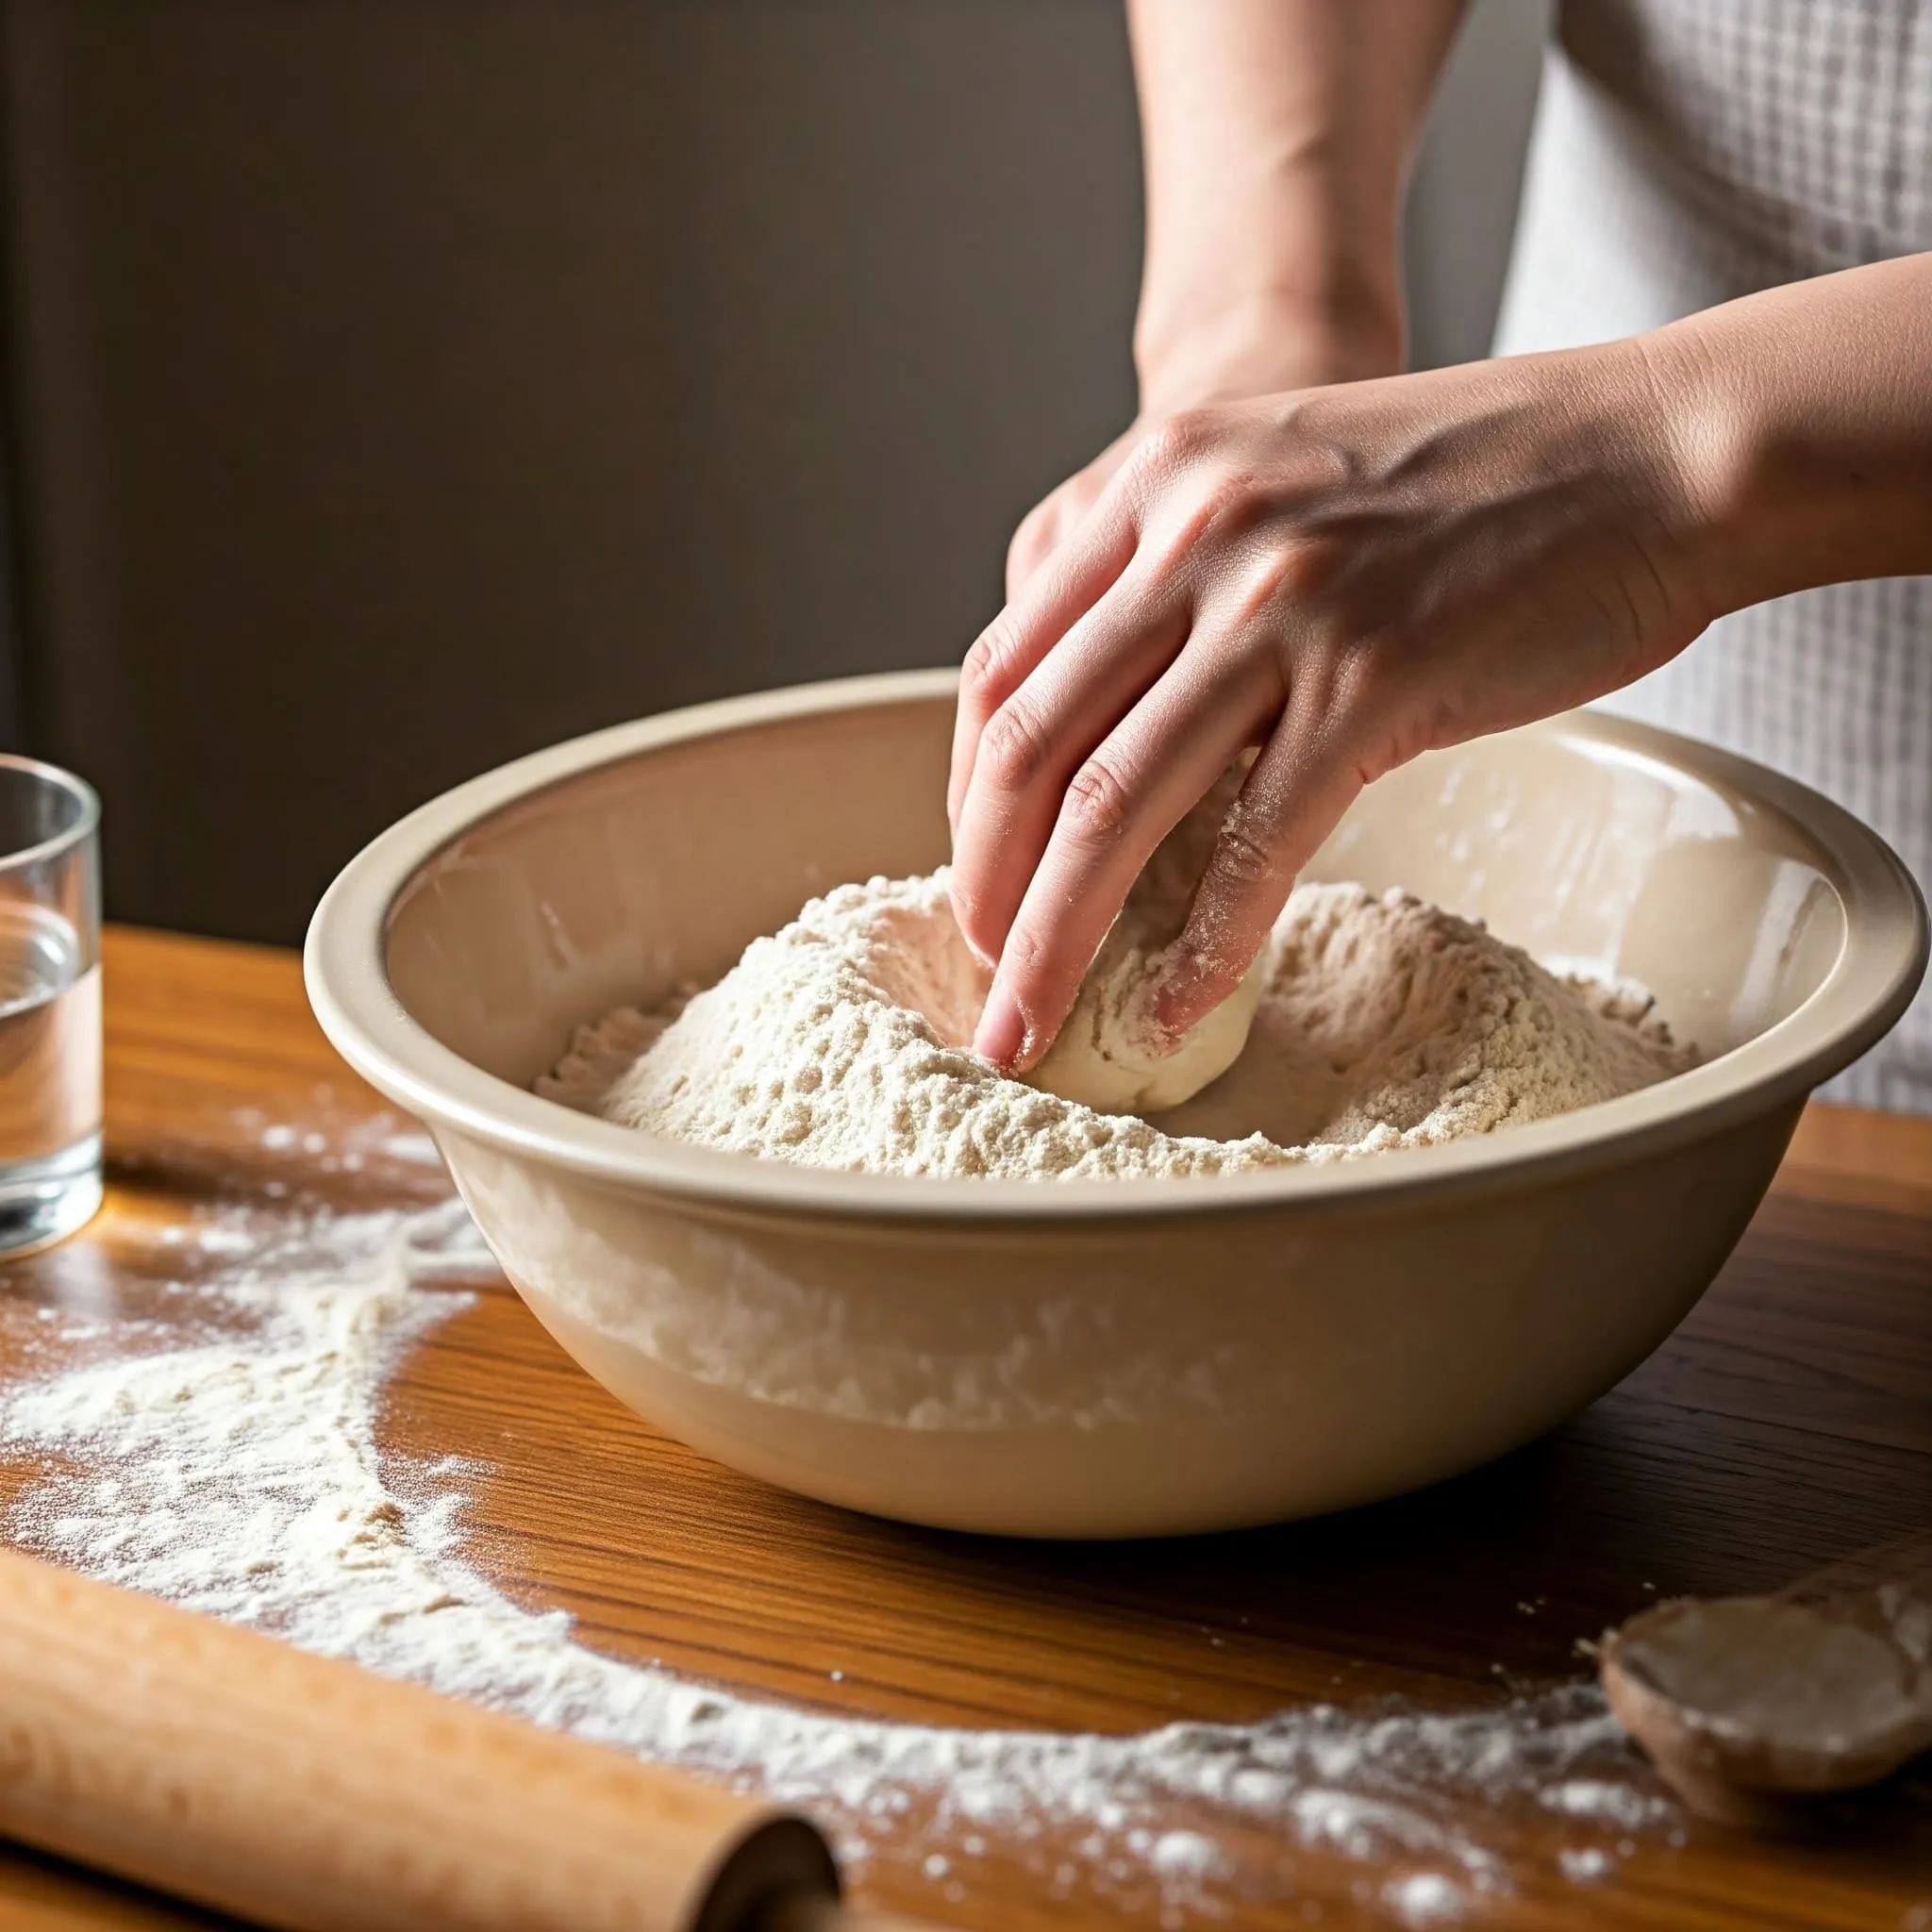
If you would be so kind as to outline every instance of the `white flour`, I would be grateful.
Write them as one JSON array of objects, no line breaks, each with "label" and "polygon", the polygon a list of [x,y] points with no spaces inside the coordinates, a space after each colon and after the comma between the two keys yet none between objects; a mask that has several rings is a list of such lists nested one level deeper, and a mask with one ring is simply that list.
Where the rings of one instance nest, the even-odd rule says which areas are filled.
[{"label": "white flour", "polygon": [[[1292,1894],[1289,1860],[1234,1861],[1222,1848],[1229,1827],[1255,1828],[1362,1869],[1357,1895],[1407,1924],[1436,1924],[1510,1888],[1502,1854],[1468,1818],[1494,1821],[1496,1847],[1522,1842],[1521,1819],[1543,1804],[1579,1834],[1562,1869],[1595,1877],[1609,1867],[1604,1831],[1674,1818],[1590,1686],[1568,1687],[1469,1713],[1307,1706],[1250,1724],[1186,1723],[1126,1738],[970,1730],[847,1717],[741,1695],[601,1655],[575,1641],[568,1617],[520,1609],[463,1559],[458,1529],[466,1463],[404,1459],[375,1447],[385,1375],[403,1352],[473,1301],[448,1282],[490,1268],[462,1209],[452,1203],[363,1214],[232,1208],[189,1229],[154,1229],[142,1270],[166,1269],[161,1316],[126,1316],[88,1244],[42,1257],[32,1278],[50,1300],[0,1296],[15,1356],[45,1365],[0,1397],[0,1447],[52,1462],[10,1505],[8,1535],[87,1573],[661,1761],[675,1762],[805,1807],[835,1835],[848,1857],[878,1857],[923,1872],[936,1897],[971,1896],[976,1860],[1019,1861],[1044,1892],[1098,1895],[1171,1925],[1233,1893]],[[358,1172],[369,1147],[391,1162],[426,1150],[419,1136],[374,1131],[325,1158],[331,1172]],[[124,1219],[112,1238],[134,1242],[142,1229]]]},{"label": "white flour", "polygon": [[832,1169],[935,1175],[1074,1179],[1198,1175],[1334,1160],[1485,1133],[1613,1098],[1661,1079],[1689,1062],[1634,990],[1561,980],[1480,927],[1399,891],[1374,896],[1353,885],[1306,885],[1292,895],[1273,938],[1249,1042],[1232,1069],[1197,1097],[1149,1121],[1100,1112],[1008,1077],[969,1049],[986,982],[953,922],[943,874],[844,887],[808,904],[781,933],[754,941],[721,982],[647,1014],[626,1008],[584,1029],[540,1093],[628,1124],[707,1146]]}]

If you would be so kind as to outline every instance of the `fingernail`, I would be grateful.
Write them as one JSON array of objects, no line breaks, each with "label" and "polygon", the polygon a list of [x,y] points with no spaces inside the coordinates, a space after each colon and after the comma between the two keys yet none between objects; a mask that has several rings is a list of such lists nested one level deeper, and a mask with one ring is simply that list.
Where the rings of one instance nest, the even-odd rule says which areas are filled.
[{"label": "fingernail", "polygon": [[974,1051],[1002,1068],[1009,1067],[1019,1057],[1025,1043],[1026,1026],[1022,1012],[1004,985],[996,979],[989,993],[974,1037]]}]

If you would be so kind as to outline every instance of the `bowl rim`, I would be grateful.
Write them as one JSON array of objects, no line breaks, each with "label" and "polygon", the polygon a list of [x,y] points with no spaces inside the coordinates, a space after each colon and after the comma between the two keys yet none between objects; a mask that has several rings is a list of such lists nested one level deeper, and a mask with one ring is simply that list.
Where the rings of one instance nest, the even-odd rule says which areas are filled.
[{"label": "bowl rim", "polygon": [[973,1227],[1298,1208],[1311,1212],[1387,1211],[1452,1190],[1462,1198],[1647,1158],[1790,1107],[1875,1042],[1906,1009],[1926,967],[1926,907],[1907,867],[1878,835],[1836,804],[1795,780],[1706,743],[1598,711],[1575,710],[1521,728],[1526,733],[1582,737],[1596,747],[1682,770],[1777,811],[1816,847],[1844,912],[1844,936],[1827,976],[1799,1008],[1771,1028],[1711,1060],[1639,1092],[1494,1135],[1337,1163],[1198,1176],[1149,1187],[1115,1179],[1059,1181],[899,1176],[809,1168],[698,1147],[580,1113],[485,1072],[437,1040],[404,1008],[385,968],[390,921],[435,858],[487,819],[586,773],[692,740],[830,712],[950,699],[958,685],[955,669],[870,675],[796,686],[672,710],[560,742],[469,779],[411,811],[364,847],[327,889],[309,924],[303,961],[308,998],[326,1037],[358,1074],[425,1124],[628,1192],[670,1197],[711,1214],[934,1221]]}]

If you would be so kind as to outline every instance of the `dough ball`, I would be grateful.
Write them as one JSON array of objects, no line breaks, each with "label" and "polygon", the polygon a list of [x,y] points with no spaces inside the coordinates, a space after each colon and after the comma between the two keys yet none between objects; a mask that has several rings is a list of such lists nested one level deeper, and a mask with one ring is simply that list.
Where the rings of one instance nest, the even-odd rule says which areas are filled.
[{"label": "dough ball", "polygon": [[1090,970],[1072,1012],[1047,1053],[1026,1077],[1035,1086],[1104,1113],[1144,1115],[1175,1107],[1194,1096],[1230,1068],[1244,1049],[1262,987],[1265,954],[1257,958],[1235,992],[1183,1036],[1173,1051],[1158,1058],[1150,1050],[1146,1011],[1159,960],[1130,949],[1105,976]]},{"label": "dough ball", "polygon": [[1083,980],[1073,1009],[1046,1054],[1024,1078],[1044,1091],[1108,1114],[1146,1114],[1177,1106],[1200,1092],[1232,1065],[1245,1046],[1261,991],[1264,947],[1235,992],[1163,1054],[1155,1050],[1166,1041],[1152,1024],[1151,1008],[1167,950],[1180,934],[1221,827],[1252,762],[1252,754],[1236,762],[1169,834],[1147,861]]}]

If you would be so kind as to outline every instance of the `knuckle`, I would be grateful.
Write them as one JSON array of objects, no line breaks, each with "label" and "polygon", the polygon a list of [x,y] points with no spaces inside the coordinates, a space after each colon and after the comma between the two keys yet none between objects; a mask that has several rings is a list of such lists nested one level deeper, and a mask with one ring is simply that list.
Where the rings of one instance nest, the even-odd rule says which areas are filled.
[{"label": "knuckle", "polygon": [[1066,522],[1065,485],[1030,509],[1017,526],[1009,546],[1009,558],[1023,558],[1030,563],[1048,554],[1060,538]]},{"label": "knuckle", "polygon": [[1380,612],[1349,575],[1352,561],[1347,544],[1328,535],[1292,529],[1259,545],[1244,572],[1234,580],[1230,593],[1231,622],[1273,640],[1284,679],[1319,682],[1325,692],[1337,691],[1347,661],[1380,629]]},{"label": "knuckle", "polygon": [[[1033,987],[1053,956],[1045,936],[1024,922],[1016,922],[1007,934],[1000,957],[1001,972],[1021,990]],[[1024,1012],[1029,1004],[1023,991],[1020,1000]]]},{"label": "knuckle", "polygon": [[1238,803],[1231,810],[1218,834],[1209,869],[1218,886],[1245,893],[1274,884],[1279,872],[1279,860],[1265,827]]},{"label": "knuckle", "polygon": [[1325,653],[1322,672],[1324,715],[1331,742],[1349,759],[1362,784],[1371,784],[1427,748],[1441,735],[1437,707],[1420,686],[1418,656],[1400,634],[1386,632],[1353,636]]},{"label": "knuckle", "polygon": [[1162,475],[1180,470],[1197,458],[1211,441],[1211,411],[1190,408],[1160,419],[1142,437],[1133,451],[1131,459],[1140,473]]},{"label": "knuckle", "polygon": [[1124,835],[1131,819],[1131,795],[1123,778],[1104,759],[1091,757],[1074,774],[1067,789],[1060,818],[1068,832],[1086,845],[1111,845]]},{"label": "knuckle", "polygon": [[[1004,610],[974,641],[965,655],[961,669],[961,682],[970,696],[995,703],[1003,683],[1007,665],[1011,661],[1015,646],[1009,622]],[[1021,539],[1016,535],[1015,547]]]},{"label": "knuckle", "polygon": [[1246,476],[1219,469],[1201,477],[1189,508],[1189,535],[1197,538],[1209,535],[1228,539],[1252,526],[1258,519],[1261,508],[1256,492]]},{"label": "knuckle", "polygon": [[1166,419],[1161,427],[1175,455],[1185,458],[1196,455],[1212,441],[1217,419],[1215,411],[1206,407],[1179,410]]},{"label": "knuckle", "polygon": [[995,647],[986,633],[981,633],[969,648],[962,661],[960,676],[962,686],[969,694],[983,694],[989,686],[995,656]]},{"label": "knuckle", "polygon": [[1191,958],[1191,969],[1180,998],[1181,1013],[1169,1024],[1183,1033],[1208,1015],[1236,990],[1244,974],[1244,968],[1237,969],[1217,952],[1209,953],[1195,950]]},{"label": "knuckle", "polygon": [[1069,947],[1066,936],[1047,925],[1017,922],[1006,939],[999,968],[1024,1017],[1029,1040],[1043,1046],[1073,1004],[1087,964],[1087,957]]},{"label": "knuckle", "polygon": [[991,718],[982,736],[981,753],[994,785],[1008,791],[1024,789],[1040,774],[1048,758],[1046,739],[1026,707],[1014,700],[1008,700]]},{"label": "knuckle", "polygon": [[1064,483],[1033,506],[1016,526],[1016,541],[1037,541],[1053,530],[1058,521],[1059,508],[1066,487]]},{"label": "knuckle", "polygon": [[1290,640],[1284,660],[1285,676],[1310,722],[1320,720],[1326,730],[1358,731],[1387,715],[1398,679],[1386,637],[1364,634],[1332,613],[1318,613],[1300,626],[1300,635]]},{"label": "knuckle", "polygon": [[1351,558],[1350,547],[1337,538],[1300,531],[1277,546],[1270,557],[1267,574],[1273,593],[1305,607],[1333,599]]}]

